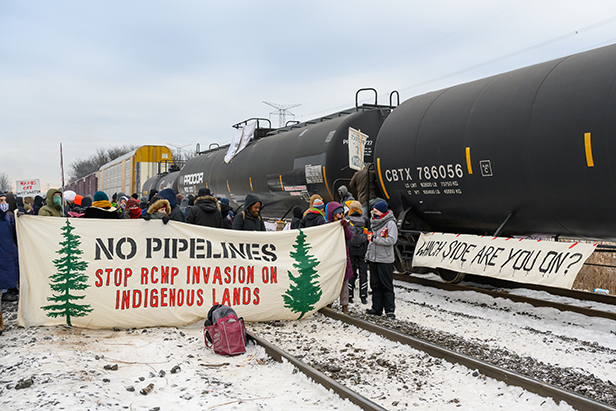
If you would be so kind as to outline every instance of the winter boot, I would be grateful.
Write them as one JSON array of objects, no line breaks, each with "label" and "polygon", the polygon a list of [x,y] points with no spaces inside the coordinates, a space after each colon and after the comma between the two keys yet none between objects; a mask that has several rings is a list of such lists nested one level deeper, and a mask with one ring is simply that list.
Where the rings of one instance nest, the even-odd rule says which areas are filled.
[{"label": "winter boot", "polygon": [[2,335],[3,331],[3,315],[1,310],[0,312],[0,335]]}]

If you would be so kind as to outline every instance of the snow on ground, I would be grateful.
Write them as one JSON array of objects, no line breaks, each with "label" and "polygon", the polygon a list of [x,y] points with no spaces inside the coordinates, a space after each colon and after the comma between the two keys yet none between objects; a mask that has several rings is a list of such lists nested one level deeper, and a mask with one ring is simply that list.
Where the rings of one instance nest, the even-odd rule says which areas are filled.
[{"label": "snow on ground", "polygon": [[502,298],[496,298],[473,291],[461,291],[453,292],[420,285],[396,281],[396,315],[399,320],[413,322],[425,327],[454,334],[470,340],[480,340],[496,347],[502,347],[514,352],[521,356],[528,356],[559,367],[571,367],[591,373],[602,380],[616,383],[616,321],[603,318],[590,317],[572,312],[562,312],[553,308],[534,307],[525,303],[518,303]]},{"label": "snow on ground", "polygon": [[429,356],[408,346],[388,340],[374,334],[326,317],[318,313],[308,318],[296,322],[256,323],[248,325],[259,335],[326,373],[335,375],[338,381],[387,409],[394,410],[512,410],[572,410],[568,404],[562,403],[558,405],[552,400],[486,377],[468,368]]},{"label": "snow on ground", "polygon": [[[201,322],[184,328],[156,328],[114,331],[110,330],[92,330],[62,327],[42,327],[25,329],[10,325],[0,337],[0,409],[13,411],[41,409],[68,410],[181,410],[285,410],[290,409],[355,411],[359,408],[296,372],[291,364],[272,362],[261,347],[250,345],[245,354],[233,357],[225,357],[215,354],[204,346]],[[14,389],[19,381],[33,378],[33,384],[28,388]],[[139,392],[151,383],[155,387],[146,396]],[[104,369],[114,365],[118,366],[117,371]],[[173,373],[174,366],[179,366],[180,372]],[[4,312],[5,322],[10,315]],[[15,324],[14,317],[9,323]]]},{"label": "snow on ground", "polygon": [[[64,327],[19,328],[15,325],[16,303],[4,302],[5,333],[0,338],[0,410],[59,409],[81,410],[110,409],[150,410],[203,409],[238,410],[325,409],[354,410],[358,408],[309,380],[290,365],[274,363],[260,347],[250,346],[246,354],[235,357],[220,357],[204,347],[201,323],[181,328],[157,328],[130,330],[88,330]],[[539,308],[470,291],[450,292],[414,284],[396,282],[397,319],[499,347],[561,367],[570,367],[616,384],[616,322],[548,308]],[[429,360],[413,350],[323,318],[320,314],[301,321],[280,323],[282,327],[273,327],[284,335],[290,327],[292,337],[297,339],[296,350],[315,363],[329,364],[331,358],[341,363],[353,362],[357,370],[354,389],[365,389],[369,398],[389,409],[479,409],[479,403],[491,404],[491,408],[540,409],[570,409],[566,404],[556,405],[551,401],[479,376],[472,377],[472,371],[443,362],[425,368]],[[327,355],[315,351],[316,342],[332,344]],[[370,307],[356,302],[350,306],[352,313],[358,313]],[[32,377],[32,386],[17,390],[15,385]],[[247,324],[249,328],[265,331],[269,324]],[[153,390],[145,396],[139,392],[150,384],[154,384]],[[104,369],[114,365],[118,365],[117,371]],[[384,398],[380,391],[388,388],[388,393]],[[179,372],[171,373],[175,366],[180,368]],[[370,374],[379,375],[370,381]]]}]

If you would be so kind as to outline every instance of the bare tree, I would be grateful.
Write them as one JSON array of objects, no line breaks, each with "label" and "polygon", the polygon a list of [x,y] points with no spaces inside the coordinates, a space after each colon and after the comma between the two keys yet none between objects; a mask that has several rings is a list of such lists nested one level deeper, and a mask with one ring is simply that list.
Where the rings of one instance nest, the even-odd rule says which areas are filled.
[{"label": "bare tree", "polygon": [[133,145],[126,145],[125,146],[113,147],[108,149],[96,148],[96,153],[85,159],[77,159],[69,165],[70,169],[68,173],[70,177],[70,182],[72,182],[88,175],[98,170],[103,165],[135,149],[137,147]]},{"label": "bare tree", "polygon": [[0,172],[0,191],[8,191],[12,190],[12,185],[9,177],[7,173],[2,172],[1,174]]}]

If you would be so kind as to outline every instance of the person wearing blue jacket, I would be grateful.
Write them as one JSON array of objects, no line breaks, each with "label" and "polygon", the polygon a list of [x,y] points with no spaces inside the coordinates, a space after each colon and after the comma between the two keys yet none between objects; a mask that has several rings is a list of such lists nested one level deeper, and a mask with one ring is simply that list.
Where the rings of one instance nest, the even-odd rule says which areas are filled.
[{"label": "person wearing blue jacket", "polygon": [[7,289],[16,287],[19,273],[18,256],[15,223],[9,212],[9,206],[6,193],[0,191],[0,335],[3,331],[3,320],[1,308],[2,295]]},{"label": "person wearing blue jacket", "polygon": [[169,202],[171,210],[169,217],[170,220],[185,222],[185,218],[183,213],[180,207],[177,203],[177,196],[175,192],[171,188],[167,188],[160,191],[158,195]]}]

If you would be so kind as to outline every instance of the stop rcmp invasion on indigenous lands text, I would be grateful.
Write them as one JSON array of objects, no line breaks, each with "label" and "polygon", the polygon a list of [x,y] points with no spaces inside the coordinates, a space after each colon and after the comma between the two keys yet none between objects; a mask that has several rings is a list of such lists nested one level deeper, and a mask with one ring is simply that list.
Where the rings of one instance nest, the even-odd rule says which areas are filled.
[{"label": "stop rcmp invasion on indigenous lands text", "polygon": [[[237,259],[273,262],[277,260],[275,244],[242,243],[238,244],[223,242],[217,243],[201,238],[145,238],[145,259],[177,259],[182,256],[192,259]],[[202,306],[204,302],[203,288],[186,288],[158,287],[141,289],[116,290],[116,298],[115,309],[121,310],[141,308],[192,305]],[[95,271],[96,280],[94,286],[99,287],[111,286],[129,288],[129,279],[137,277],[140,285],[157,285],[168,284],[173,287],[180,272],[179,266],[162,266],[140,267],[136,277],[132,268],[100,268]],[[255,265],[235,265],[208,267],[189,265],[184,270],[187,285],[249,285],[255,283]],[[115,238],[102,239],[96,237],[95,250],[95,260],[114,260],[114,254],[121,260],[131,260],[139,252],[137,242],[129,237],[124,237],[114,243]],[[211,304],[239,305],[260,304],[259,287],[242,287],[225,288],[221,296],[216,296],[216,289],[212,288],[212,297]],[[278,282],[276,265],[261,267],[261,279],[263,284],[274,284]]]}]

